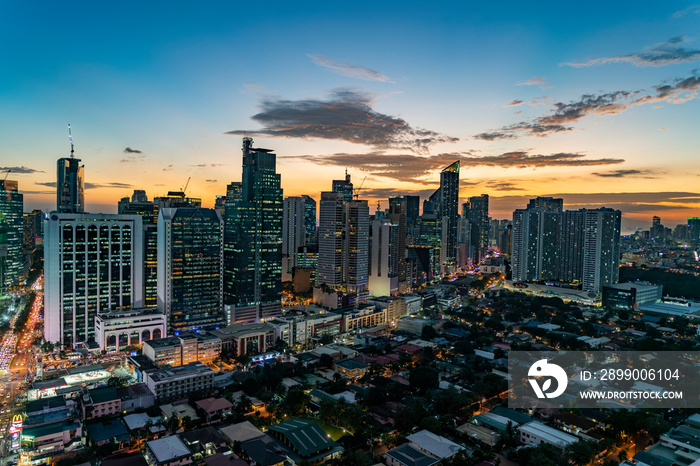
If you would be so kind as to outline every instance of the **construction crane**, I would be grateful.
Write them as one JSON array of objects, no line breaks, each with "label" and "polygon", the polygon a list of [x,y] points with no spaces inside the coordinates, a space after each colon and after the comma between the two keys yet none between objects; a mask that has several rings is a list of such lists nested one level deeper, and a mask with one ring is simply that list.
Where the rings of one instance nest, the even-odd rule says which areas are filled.
[{"label": "construction crane", "polygon": [[186,190],[188,186],[191,179],[191,176],[189,176],[187,181],[183,189],[182,188],[182,193],[185,194],[186,192]]},{"label": "construction crane", "polygon": [[72,138],[71,130],[71,126],[69,123],[68,125],[69,139],[71,148],[71,152],[70,157],[73,158],[74,158],[74,146]]},{"label": "construction crane", "polygon": [[365,176],[360,184],[360,186],[354,190],[354,192],[353,196],[355,200],[359,200],[359,194],[367,177],[368,176]]}]

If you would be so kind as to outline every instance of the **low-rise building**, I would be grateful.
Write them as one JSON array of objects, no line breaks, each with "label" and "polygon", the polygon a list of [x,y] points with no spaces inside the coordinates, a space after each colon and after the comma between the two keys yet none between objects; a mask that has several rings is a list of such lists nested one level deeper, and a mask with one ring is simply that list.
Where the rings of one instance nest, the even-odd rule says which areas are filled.
[{"label": "low-rise building", "polygon": [[333,367],[337,371],[341,373],[351,380],[357,380],[365,375],[369,367],[369,365],[356,361],[352,359],[343,359],[334,363]]},{"label": "low-rise building", "polygon": [[155,405],[155,396],[144,383],[140,383],[117,389],[117,393],[121,399],[121,406],[122,412],[127,413],[133,412],[137,409],[141,408],[145,409]]},{"label": "low-rise building", "polygon": [[93,445],[98,446],[109,444],[113,444],[116,451],[129,445],[131,437],[127,428],[122,419],[114,419],[112,420],[104,420],[86,424],[86,428],[90,440]]},{"label": "low-rise building", "polygon": [[568,434],[537,421],[532,421],[517,427],[520,435],[520,443],[527,445],[531,445],[536,446],[543,443],[546,443],[561,451],[565,449],[570,445],[578,441],[577,437]]},{"label": "low-rise building", "polygon": [[160,338],[166,334],[167,322],[165,314],[154,307],[152,308],[145,308],[122,310],[115,310],[99,313],[95,319],[95,340],[101,350],[114,351],[118,349],[117,345],[138,345],[145,341]]},{"label": "low-rise building", "polygon": [[343,450],[343,447],[332,441],[329,437],[315,422],[299,419],[292,419],[292,420],[273,425],[268,427],[269,434],[298,455],[300,460],[302,459],[312,463],[318,461],[325,461],[340,455]]},{"label": "low-rise building", "polygon": [[205,412],[207,421],[210,421],[216,419],[220,419],[225,415],[231,414],[232,410],[233,404],[224,398],[216,398],[210,397],[196,402],[195,404]]},{"label": "low-rise building", "polygon": [[466,450],[464,446],[451,441],[444,437],[435,434],[427,430],[422,430],[406,437],[412,446],[438,459],[447,459],[452,457],[461,451]]},{"label": "low-rise building", "polygon": [[211,390],[214,386],[214,371],[207,366],[199,362],[194,362],[189,364],[172,368],[156,369],[144,371],[143,376],[144,382],[155,396],[157,401],[187,396],[190,392]]},{"label": "low-rise building", "polygon": [[167,337],[144,342],[143,347],[143,355],[153,362],[158,365],[163,365],[178,366],[197,361],[204,363],[210,363],[220,356],[222,345],[221,339],[213,335],[206,333],[200,333],[198,334],[185,334],[177,336]]},{"label": "low-rise building", "polygon": [[52,423],[34,427],[25,428],[22,432],[21,438],[22,458],[33,464],[46,460],[63,453],[81,447],[82,429],[80,423],[68,421],[66,422]]},{"label": "low-rise building", "polygon": [[113,387],[104,387],[91,390],[84,390],[82,397],[82,407],[83,419],[87,421],[105,416],[115,415],[121,412],[121,398]]},{"label": "low-rise building", "polygon": [[145,455],[150,466],[184,466],[192,463],[192,453],[185,443],[176,435],[173,435],[146,442]]},{"label": "low-rise building", "polygon": [[431,466],[438,463],[440,460],[432,456],[425,453],[409,444],[405,444],[386,452],[385,454],[386,464],[390,466]]},{"label": "low-rise building", "polygon": [[273,347],[275,343],[275,329],[265,323],[254,323],[250,324],[235,324],[216,330],[208,332],[222,340],[222,351],[232,351],[237,355],[243,355],[249,353],[261,353],[266,351]]}]

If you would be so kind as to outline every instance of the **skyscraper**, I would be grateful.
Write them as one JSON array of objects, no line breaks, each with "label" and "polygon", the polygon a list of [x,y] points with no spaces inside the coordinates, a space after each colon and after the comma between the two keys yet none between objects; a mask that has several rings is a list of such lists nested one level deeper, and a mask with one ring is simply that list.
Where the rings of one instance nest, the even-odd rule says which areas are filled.
[{"label": "skyscraper", "polygon": [[3,287],[6,288],[13,284],[17,284],[25,278],[24,269],[24,264],[25,260],[23,251],[24,235],[23,202],[23,194],[19,193],[18,188],[18,182],[11,180],[0,180],[0,222],[5,224],[6,246],[6,252],[4,280]]},{"label": "skyscraper", "polygon": [[700,243],[700,218],[696,217],[692,218],[688,218],[687,222],[689,231],[689,240],[692,244],[696,245],[696,244]]},{"label": "skyscraper", "polygon": [[304,199],[304,216],[306,240],[306,244],[311,245],[317,245],[318,241],[317,230],[317,205],[316,200],[307,195],[301,195]]},{"label": "skyscraper", "polygon": [[394,295],[399,291],[399,259],[403,263],[405,257],[399,255],[399,238],[400,234],[399,225],[387,218],[376,219],[371,222],[370,249],[369,291],[371,297]]},{"label": "skyscraper", "polygon": [[454,270],[456,264],[457,252],[458,219],[459,215],[459,176],[460,162],[456,161],[441,171],[440,176],[440,187],[430,198],[436,205],[438,218],[440,222],[441,242],[440,255],[441,272],[446,273]]},{"label": "skyscraper", "polygon": [[[322,192],[320,201],[319,244],[317,282],[322,288],[337,294],[339,300],[329,304],[334,307],[365,302],[368,296],[369,226],[369,207],[367,201],[347,201],[348,190],[346,191]],[[345,179],[349,184],[349,176]]]},{"label": "skyscraper", "polygon": [[85,205],[84,192],[84,165],[80,165],[81,159],[73,158],[73,150],[71,150],[71,158],[59,158],[57,162],[57,211],[60,213],[80,213],[84,212]]},{"label": "skyscraper", "polygon": [[592,210],[583,209],[576,211],[561,211],[558,203],[549,211],[544,204],[530,201],[532,208],[515,210],[513,216],[512,267],[514,281],[551,281],[578,284],[586,291],[597,293],[601,292],[602,287],[617,283],[619,262],[620,211],[604,208]]},{"label": "skyscraper", "polygon": [[586,210],[585,217],[584,256],[583,269],[583,290],[596,293],[602,292],[603,287],[619,283],[620,238],[621,224],[621,212],[608,208]]},{"label": "skyscraper", "polygon": [[332,180],[332,192],[340,193],[344,202],[349,202],[353,200],[353,185],[351,182],[351,176],[346,171],[344,180]]},{"label": "skyscraper", "polygon": [[143,234],[141,217],[136,215],[89,214],[63,213],[51,212],[45,222],[45,302],[44,339],[50,342],[58,342],[69,347],[95,341],[95,318],[99,312],[142,307],[143,297]]},{"label": "skyscraper", "polygon": [[464,211],[463,216],[470,222],[470,231],[469,244],[470,256],[474,265],[478,264],[484,258],[489,245],[489,196],[485,194],[480,196],[470,197],[469,202],[464,204]]},{"label": "skyscraper", "polygon": [[401,291],[404,291],[408,285],[406,283],[406,276],[405,261],[407,237],[407,213],[408,196],[396,197],[389,198],[389,218],[392,224],[397,226],[396,263],[396,272],[400,283]]},{"label": "skyscraper", "polygon": [[282,253],[287,259],[287,273],[291,273],[296,264],[296,255],[300,247],[306,245],[306,225],[305,212],[306,203],[304,197],[288,197],[283,200]]},{"label": "skyscraper", "polygon": [[247,322],[270,319],[281,314],[282,245],[283,215],[283,194],[280,175],[276,171],[276,156],[271,150],[253,147],[253,138],[243,138],[243,171],[240,185],[230,184],[225,208],[226,216],[225,264],[225,301],[230,322]]},{"label": "skyscraper", "polygon": [[223,293],[223,221],[218,211],[204,208],[184,207],[180,208],[164,208],[160,210],[157,227],[158,244],[157,249],[158,308],[165,313],[168,323],[168,334],[174,333],[212,329],[225,325],[222,297]]}]

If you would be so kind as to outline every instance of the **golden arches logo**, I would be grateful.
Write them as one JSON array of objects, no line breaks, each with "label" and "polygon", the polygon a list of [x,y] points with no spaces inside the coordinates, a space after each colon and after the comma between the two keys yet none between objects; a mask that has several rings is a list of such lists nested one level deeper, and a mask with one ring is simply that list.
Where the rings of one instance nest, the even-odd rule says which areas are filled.
[{"label": "golden arches logo", "polygon": [[18,414],[13,416],[12,421],[13,423],[18,421],[21,422],[22,422],[24,418],[22,414]]}]

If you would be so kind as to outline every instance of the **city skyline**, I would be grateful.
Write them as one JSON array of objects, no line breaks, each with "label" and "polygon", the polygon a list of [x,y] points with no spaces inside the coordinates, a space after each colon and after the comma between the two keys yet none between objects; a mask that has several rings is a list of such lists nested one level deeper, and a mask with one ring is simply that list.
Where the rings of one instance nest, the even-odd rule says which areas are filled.
[{"label": "city skyline", "polygon": [[389,196],[408,194],[426,199],[439,185],[439,172],[457,159],[461,164],[460,202],[488,193],[491,218],[508,218],[535,196],[563,197],[566,209],[607,207],[623,211],[623,228],[648,227],[656,214],[668,228],[700,214],[697,118],[700,56],[698,9],[687,3],[656,5],[625,2],[613,5],[567,5],[435,5],[428,11],[395,4],[309,7],[280,5],[262,10],[250,5],[164,12],[161,5],[115,8],[86,4],[69,10],[47,3],[39,15],[20,4],[8,5],[8,17],[16,18],[0,34],[17,45],[7,52],[12,67],[0,79],[2,126],[1,167],[12,170],[7,179],[18,180],[26,209],[55,210],[56,159],[70,155],[67,124],[72,123],[76,157],[85,165],[85,211],[116,213],[118,199],[144,188],[150,198],[181,188],[191,176],[188,192],[211,208],[216,195],[225,195],[228,183],[241,178],[240,139],[245,133],[276,152],[285,196],[311,195],[315,200],[347,167],[356,187],[365,179],[361,197],[387,208]]}]

